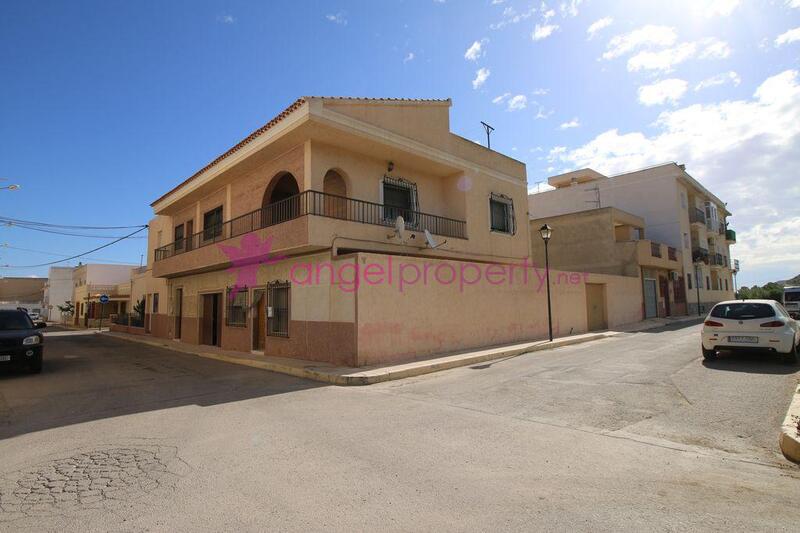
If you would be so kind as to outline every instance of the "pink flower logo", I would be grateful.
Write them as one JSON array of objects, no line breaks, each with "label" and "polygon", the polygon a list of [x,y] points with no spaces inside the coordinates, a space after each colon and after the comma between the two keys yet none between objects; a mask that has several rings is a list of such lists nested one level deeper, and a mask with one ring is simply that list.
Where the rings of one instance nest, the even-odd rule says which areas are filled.
[{"label": "pink flower logo", "polygon": [[262,264],[267,265],[276,263],[287,257],[278,255],[270,256],[274,235],[267,236],[262,243],[256,233],[250,233],[241,238],[240,247],[218,244],[219,249],[231,260],[231,266],[226,270],[236,273],[236,281],[229,296],[233,300],[240,290],[244,290],[246,287],[256,285],[258,270]]}]

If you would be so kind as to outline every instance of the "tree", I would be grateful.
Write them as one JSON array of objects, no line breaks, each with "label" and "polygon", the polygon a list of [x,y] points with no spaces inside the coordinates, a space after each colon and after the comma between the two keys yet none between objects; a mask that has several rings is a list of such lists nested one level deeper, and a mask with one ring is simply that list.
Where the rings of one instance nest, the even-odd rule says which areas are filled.
[{"label": "tree", "polygon": [[143,296],[142,299],[138,300],[135,306],[133,307],[133,311],[138,315],[141,320],[144,320],[145,312],[145,299]]},{"label": "tree", "polygon": [[61,313],[62,319],[65,324],[68,317],[74,315],[74,304],[70,301],[65,301],[63,305],[57,305],[57,307]]}]

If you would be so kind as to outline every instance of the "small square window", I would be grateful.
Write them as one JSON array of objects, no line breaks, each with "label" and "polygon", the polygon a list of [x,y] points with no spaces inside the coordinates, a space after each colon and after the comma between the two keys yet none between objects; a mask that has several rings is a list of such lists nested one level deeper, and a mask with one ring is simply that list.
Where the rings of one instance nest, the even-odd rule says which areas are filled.
[{"label": "small square window", "polygon": [[417,190],[415,184],[409,181],[399,178],[393,178],[386,176],[382,182],[382,190],[384,218],[387,222],[393,223],[398,216],[402,216],[407,225],[414,225],[416,214],[418,210]]},{"label": "small square window", "polygon": [[510,198],[500,195],[492,194],[489,199],[490,219],[490,227],[491,231],[510,234],[515,234],[514,219],[513,202]]}]

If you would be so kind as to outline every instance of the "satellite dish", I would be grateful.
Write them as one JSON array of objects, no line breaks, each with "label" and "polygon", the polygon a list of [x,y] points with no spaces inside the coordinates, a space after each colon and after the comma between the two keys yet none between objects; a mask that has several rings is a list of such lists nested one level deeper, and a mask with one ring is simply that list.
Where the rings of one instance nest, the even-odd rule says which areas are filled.
[{"label": "satellite dish", "polygon": [[395,220],[394,229],[394,233],[387,236],[390,238],[395,236],[402,241],[405,237],[406,228],[404,219],[402,216],[398,216]]},{"label": "satellite dish", "polygon": [[436,242],[429,230],[425,229],[424,231],[426,242],[429,248],[435,249],[441,246],[448,241],[444,241],[440,243]]}]

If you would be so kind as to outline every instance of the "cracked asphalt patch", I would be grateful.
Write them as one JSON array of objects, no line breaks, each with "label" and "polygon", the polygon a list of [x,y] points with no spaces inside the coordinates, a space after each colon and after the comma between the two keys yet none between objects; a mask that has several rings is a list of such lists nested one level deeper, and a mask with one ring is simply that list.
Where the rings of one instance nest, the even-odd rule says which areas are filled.
[{"label": "cracked asphalt patch", "polygon": [[188,467],[177,456],[175,448],[162,446],[137,446],[128,447],[114,446],[96,448],[40,463],[2,476],[0,480],[0,524],[31,516],[66,515],[78,513],[88,508],[124,506],[131,502],[158,491],[172,489],[178,480],[187,473]]}]

